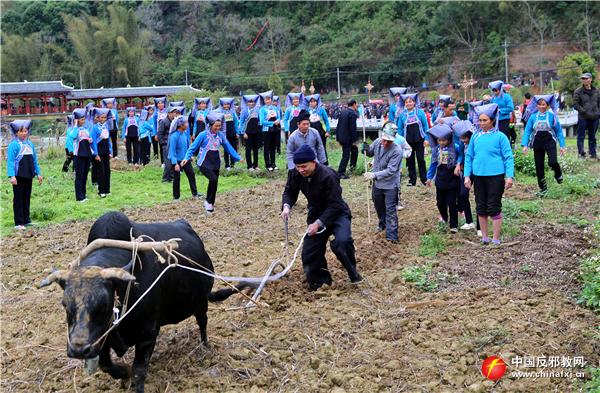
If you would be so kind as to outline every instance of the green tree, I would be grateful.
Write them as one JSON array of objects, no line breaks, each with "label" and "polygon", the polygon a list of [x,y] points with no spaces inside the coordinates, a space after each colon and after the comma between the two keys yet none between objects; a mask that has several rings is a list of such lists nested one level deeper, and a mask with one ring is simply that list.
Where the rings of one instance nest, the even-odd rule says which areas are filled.
[{"label": "green tree", "polygon": [[[565,56],[558,64],[558,68],[557,72],[560,79],[559,80],[558,85],[560,92],[566,96],[566,102],[568,106],[572,105],[572,94],[577,87],[581,86],[580,76],[584,72],[589,72],[595,75],[595,60],[586,53],[584,52],[579,52]],[[598,80],[594,83],[598,86]]]},{"label": "green tree", "polygon": [[87,87],[137,85],[144,84],[144,73],[151,50],[149,46],[149,33],[140,29],[134,11],[118,5],[113,4],[107,7],[108,19],[101,19],[97,17],[69,18],[65,14],[63,17],[66,21],[69,38],[78,57],[84,74]]}]

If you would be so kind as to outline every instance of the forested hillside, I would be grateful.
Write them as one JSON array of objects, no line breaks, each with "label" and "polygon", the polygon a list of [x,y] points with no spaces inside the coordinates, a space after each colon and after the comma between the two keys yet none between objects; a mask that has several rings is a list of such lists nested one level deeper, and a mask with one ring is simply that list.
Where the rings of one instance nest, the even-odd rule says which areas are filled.
[{"label": "forested hillside", "polygon": [[511,73],[534,73],[540,69],[552,73],[556,68],[557,52],[586,51],[597,59],[600,52],[600,8],[593,2],[351,2],[169,2],[147,1],[113,3],[107,2],[2,2],[2,81],[62,79],[75,87],[100,87],[153,84],[183,84],[187,81],[201,88],[224,88],[233,93],[267,85],[281,91],[298,85],[301,79],[313,80],[320,91],[336,89],[338,66],[345,87],[361,87],[370,76],[373,84],[380,87],[397,84],[417,86],[459,82],[465,71],[479,79],[504,77],[504,42],[506,38],[509,56],[522,56],[510,62]]}]

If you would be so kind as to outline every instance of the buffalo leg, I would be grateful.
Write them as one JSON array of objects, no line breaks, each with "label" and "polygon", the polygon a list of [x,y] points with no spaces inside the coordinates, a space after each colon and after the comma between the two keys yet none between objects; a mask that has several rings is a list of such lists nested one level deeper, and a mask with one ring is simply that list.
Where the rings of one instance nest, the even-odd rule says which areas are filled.
[{"label": "buffalo leg", "polygon": [[133,364],[133,370],[136,393],[144,393],[144,387],[149,361],[153,352],[156,342],[157,334],[152,337],[135,345],[135,356]]},{"label": "buffalo leg", "polygon": [[206,299],[203,303],[199,310],[194,314],[198,325],[200,330],[201,340],[204,346],[208,346],[207,329],[207,324],[208,318],[207,316],[208,302]]},{"label": "buffalo leg", "polygon": [[99,365],[101,370],[107,373],[112,377],[116,379],[121,379],[126,380],[131,378],[132,374],[131,368],[128,366],[120,363],[114,364],[112,361],[110,353],[110,345],[104,345],[100,353],[99,360]]}]

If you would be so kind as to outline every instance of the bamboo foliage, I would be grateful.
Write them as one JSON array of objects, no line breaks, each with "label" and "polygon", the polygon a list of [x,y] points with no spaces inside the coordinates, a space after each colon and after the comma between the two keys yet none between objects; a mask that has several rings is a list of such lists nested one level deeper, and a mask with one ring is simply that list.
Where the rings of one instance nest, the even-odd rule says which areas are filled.
[{"label": "bamboo foliage", "polygon": [[150,51],[149,44],[149,32],[140,29],[134,12],[118,5],[113,4],[107,7],[108,13],[108,19],[100,19],[96,17],[88,16],[81,18],[65,19],[69,39],[80,62],[80,67],[84,75],[84,87],[117,86],[130,85],[134,86],[143,84],[143,76]]}]

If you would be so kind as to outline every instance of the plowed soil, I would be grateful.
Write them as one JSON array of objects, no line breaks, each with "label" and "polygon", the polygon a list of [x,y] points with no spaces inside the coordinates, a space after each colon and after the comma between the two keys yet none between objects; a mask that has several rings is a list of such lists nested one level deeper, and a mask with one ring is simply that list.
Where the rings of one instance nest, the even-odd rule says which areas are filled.
[{"label": "plowed soil", "polygon": [[[151,361],[146,386],[146,392],[426,392],[459,391],[532,392],[571,391],[578,386],[573,378],[517,378],[507,375],[494,384],[481,375],[481,362],[491,354],[507,360],[514,356],[583,356],[588,365],[598,365],[600,346],[593,336],[598,321],[593,313],[576,305],[578,261],[589,245],[581,229],[568,225],[554,226],[532,217],[519,236],[500,247],[480,246],[474,232],[448,236],[448,250],[435,259],[433,274],[440,279],[436,292],[423,292],[403,280],[401,269],[426,262],[418,253],[420,236],[438,225],[433,190],[419,187],[404,188],[406,209],[400,213],[400,244],[392,244],[368,228],[364,183],[357,177],[343,183],[345,197],[353,212],[353,232],[359,269],[367,281],[352,286],[330,250],[327,255],[335,284],[313,292],[306,291],[300,261],[286,278],[267,287],[262,298],[265,306],[245,312],[235,308],[243,303],[239,295],[209,308],[209,350],[200,345],[199,330],[193,318],[162,329]],[[37,285],[53,267],[64,268],[84,245],[92,221],[69,223],[27,231],[2,241],[2,380],[0,388],[3,392],[72,392],[125,391],[120,383],[102,372],[87,376],[80,361],[66,358],[66,316],[60,304],[62,292],[59,286],[37,289]],[[218,196],[215,215],[206,216],[199,201],[186,201],[125,212],[135,221],[148,222],[186,218],[202,237],[219,274],[259,276],[281,254],[284,236],[278,213],[283,182],[278,180],[257,188]],[[301,196],[290,223],[290,253],[294,250],[305,228],[306,201]],[[509,197],[532,199],[528,192],[517,189]],[[125,356],[126,362],[132,362],[132,349]],[[595,197],[590,206],[599,206],[600,199]],[[574,208],[572,214],[590,214]]]}]

